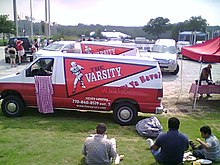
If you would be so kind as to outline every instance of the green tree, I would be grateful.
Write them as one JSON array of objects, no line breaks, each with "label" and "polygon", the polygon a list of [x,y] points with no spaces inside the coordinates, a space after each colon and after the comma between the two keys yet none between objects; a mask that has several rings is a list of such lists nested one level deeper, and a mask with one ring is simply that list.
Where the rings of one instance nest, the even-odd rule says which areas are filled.
[{"label": "green tree", "polygon": [[184,31],[185,31],[186,27],[186,23],[182,22],[180,22],[176,24],[173,24],[173,27],[171,31],[171,38],[172,38],[177,41],[178,41],[178,38],[179,32]]},{"label": "green tree", "polygon": [[143,28],[144,32],[151,34],[157,37],[158,38],[160,38],[161,34],[166,32],[171,28],[171,24],[169,23],[170,21],[168,18],[158,17],[154,19],[150,19],[150,20]]},{"label": "green tree", "polygon": [[196,16],[192,16],[188,21],[185,21],[186,26],[186,30],[195,31],[207,32],[206,31],[206,30],[208,23],[207,25],[207,20],[202,18],[201,16],[197,16],[196,18]]},{"label": "green tree", "polygon": [[0,15],[0,33],[3,33],[3,40],[5,43],[5,39],[6,35],[13,34],[15,34],[15,26],[13,22],[14,21],[9,20],[8,21],[9,17],[8,15]]},{"label": "green tree", "polygon": [[97,29],[94,34],[93,37],[96,38],[100,39],[104,38],[104,37],[101,32],[103,31],[101,29]]},{"label": "green tree", "polygon": [[197,31],[206,32],[208,24],[207,25],[207,20],[202,18],[201,16],[195,17],[196,16],[192,16],[189,20],[185,20],[184,22],[180,22],[176,24],[174,24],[172,29],[171,34],[172,38],[174,38],[177,42],[178,38],[179,32],[184,31]]}]

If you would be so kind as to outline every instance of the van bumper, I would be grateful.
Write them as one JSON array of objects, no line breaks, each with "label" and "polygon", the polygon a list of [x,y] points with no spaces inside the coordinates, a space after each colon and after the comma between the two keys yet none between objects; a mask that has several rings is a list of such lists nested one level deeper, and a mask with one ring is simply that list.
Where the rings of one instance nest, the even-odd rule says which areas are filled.
[{"label": "van bumper", "polygon": [[160,107],[156,107],[156,112],[154,113],[158,114],[162,114],[164,112],[164,108],[162,104],[161,103]]},{"label": "van bumper", "polygon": [[173,63],[175,64],[168,65],[160,64],[161,72],[174,72],[177,68],[178,63]]}]

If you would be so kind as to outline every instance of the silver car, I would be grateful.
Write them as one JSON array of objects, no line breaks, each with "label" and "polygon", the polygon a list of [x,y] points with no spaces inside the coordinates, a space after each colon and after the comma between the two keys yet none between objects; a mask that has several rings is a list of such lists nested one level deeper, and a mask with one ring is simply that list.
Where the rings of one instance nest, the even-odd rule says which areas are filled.
[{"label": "silver car", "polygon": [[37,56],[35,57],[38,57],[48,52],[52,52],[57,53],[57,52],[66,53],[79,53],[79,51],[80,50],[76,49],[76,42],[78,41],[56,41],[52,43],[45,47],[44,47],[38,51],[37,51],[35,55]]},{"label": "silver car", "polygon": [[177,51],[176,44],[175,40],[171,39],[158,39],[153,46],[151,52],[140,52],[140,56],[144,56],[147,57],[152,58],[158,61],[160,67],[162,72],[168,72],[175,75],[178,74],[179,70],[179,66],[177,60]]}]

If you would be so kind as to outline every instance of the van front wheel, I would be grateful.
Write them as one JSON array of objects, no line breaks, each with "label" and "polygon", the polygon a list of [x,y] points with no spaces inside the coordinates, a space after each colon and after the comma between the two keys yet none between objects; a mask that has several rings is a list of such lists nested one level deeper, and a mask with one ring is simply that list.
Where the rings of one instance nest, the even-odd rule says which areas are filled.
[{"label": "van front wheel", "polygon": [[173,75],[177,75],[179,71],[179,65],[177,64],[176,70],[172,72]]},{"label": "van front wheel", "polygon": [[128,125],[132,124],[136,121],[138,114],[136,107],[132,104],[127,102],[120,102],[122,103],[117,104],[114,109],[113,112],[114,118],[116,122],[117,123],[121,125]]},{"label": "van front wheel", "polygon": [[21,98],[20,98],[16,96],[10,95],[12,96],[8,96],[3,99],[1,106],[2,111],[5,116],[10,117],[16,117],[21,116],[24,110],[24,103]]}]

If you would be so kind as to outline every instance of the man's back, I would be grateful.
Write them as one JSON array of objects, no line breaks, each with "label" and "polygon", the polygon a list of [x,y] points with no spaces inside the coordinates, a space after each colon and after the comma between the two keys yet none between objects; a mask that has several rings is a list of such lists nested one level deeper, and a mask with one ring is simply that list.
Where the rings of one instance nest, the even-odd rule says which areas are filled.
[{"label": "man's back", "polygon": [[110,140],[103,137],[103,135],[96,135],[93,137],[89,137],[87,138],[83,149],[83,153],[86,157],[85,160],[87,164],[96,165],[107,165],[111,164],[111,158],[115,157],[116,155],[116,153],[112,146],[112,144]]},{"label": "man's back", "polygon": [[188,138],[177,130],[169,130],[168,132],[160,135],[159,136],[155,143],[157,146],[161,147],[161,152],[160,157],[161,161],[165,164],[177,164],[181,162],[182,162],[183,158],[184,151],[188,149],[189,145],[188,144]]}]

